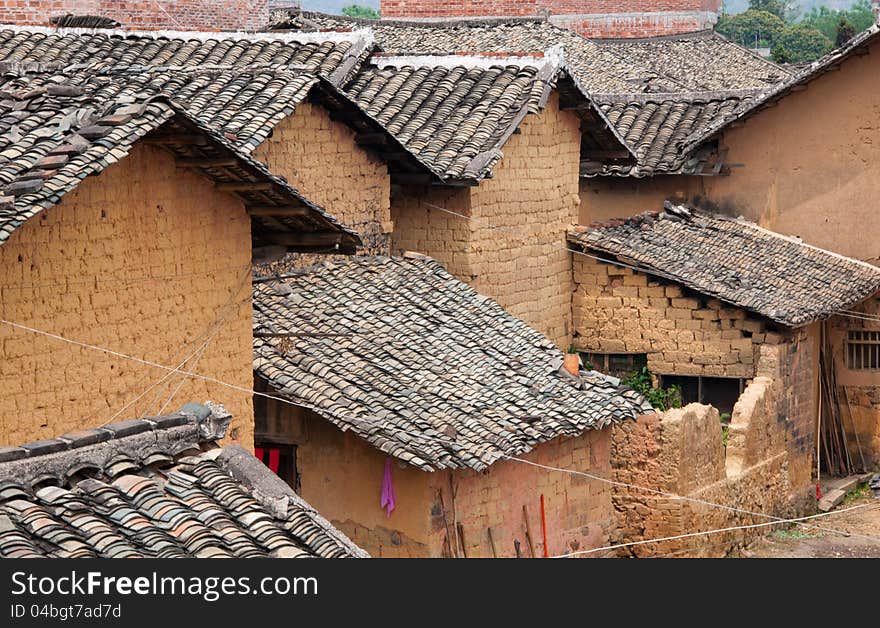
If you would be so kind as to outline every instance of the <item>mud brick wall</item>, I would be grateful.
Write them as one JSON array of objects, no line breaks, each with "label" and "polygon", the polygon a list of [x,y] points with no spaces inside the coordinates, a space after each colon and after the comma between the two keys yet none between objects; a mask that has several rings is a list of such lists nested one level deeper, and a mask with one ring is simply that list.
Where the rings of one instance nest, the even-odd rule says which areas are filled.
[{"label": "mud brick wall", "polygon": [[521,133],[513,136],[504,149],[504,156],[495,169],[493,177],[472,190],[471,203],[475,224],[472,265],[473,286],[478,292],[491,296],[513,315],[519,317],[562,347],[568,344],[571,332],[570,327],[571,271],[569,254],[566,249],[565,231],[578,217],[580,134],[578,118],[569,112],[560,111],[557,96],[554,92],[542,114],[528,116],[521,126]]},{"label": "mud brick wall", "polygon": [[[725,447],[718,412],[714,407],[696,404],[614,426],[611,457],[614,479],[627,485],[652,489],[733,508],[780,517],[792,517],[810,512],[816,507],[811,478],[813,435],[803,424],[816,413],[815,329],[800,331],[784,344],[761,346],[757,376],[749,384],[734,407]],[[618,514],[618,542],[629,542],[766,522],[768,518],[660,495],[633,488],[618,487],[614,491],[613,502]],[[620,555],[723,557],[772,528],[755,528],[623,548]]]},{"label": "mud brick wall", "polygon": [[[522,557],[530,557],[529,530],[536,557],[544,556],[541,514],[541,494],[545,501],[548,554],[552,556],[606,546],[615,534],[616,519],[612,503],[612,485],[580,476],[539,468],[516,461],[499,461],[480,474],[471,470],[433,475],[435,492],[442,492],[442,500],[435,496],[431,529],[432,555],[443,555],[444,540],[452,533],[455,542],[457,526],[461,524],[464,540],[464,552],[467,557],[493,557],[492,542],[498,557],[516,557],[515,541],[519,541]],[[586,471],[607,478],[611,476],[610,459],[611,429],[589,430],[575,438],[559,438],[541,445],[521,458],[545,465]],[[598,557],[608,555],[606,551],[585,555]]]},{"label": "mud brick wall", "polygon": [[479,186],[465,189],[425,188],[404,188],[392,198],[392,215],[395,226],[392,248],[396,251],[413,250],[436,258],[456,277],[499,302],[503,307],[563,347],[570,341],[571,270],[565,240],[565,230],[578,219],[578,167],[580,136],[578,120],[572,113],[560,111],[555,93],[542,113],[528,116],[504,148],[504,156],[496,166],[493,178],[482,181]]},{"label": "mud brick wall", "polygon": [[[250,221],[239,199],[216,191],[209,181],[185,169],[176,169],[172,157],[156,148],[137,145],[130,155],[108,168],[98,177],[89,178],[55,205],[19,228],[0,248],[0,314],[4,319],[173,367],[198,348],[197,342],[229,303],[233,303],[222,326],[198,363],[188,365],[196,372],[244,387],[252,386],[252,332],[249,271],[251,255]],[[0,328],[0,445],[12,445],[60,435],[73,430],[100,425],[164,375],[165,371],[6,326]],[[175,411],[188,401],[223,403],[234,416],[229,440],[251,447],[253,418],[251,396],[203,381],[189,379],[164,410]],[[130,407],[118,420],[157,413],[183,378],[175,376]]]},{"label": "mud brick wall", "polygon": [[0,5],[0,19],[6,24],[50,25],[50,18],[69,14],[78,15],[97,15],[113,19],[126,28],[146,30],[164,29],[212,31],[231,30],[260,30],[268,21],[268,0],[177,0],[173,2],[146,0],[4,0]]},{"label": "mud brick wall", "polygon": [[390,205],[390,179],[386,164],[356,144],[353,130],[340,122],[332,120],[325,108],[306,102],[299,105],[294,114],[281,121],[274,129],[271,137],[254,151],[254,156],[265,163],[273,173],[283,176],[308,198],[325,208],[343,224],[361,234],[365,244],[358,253],[372,255],[389,253],[390,235],[393,229]]},{"label": "mud brick wall", "polygon": [[757,348],[763,344],[778,344],[784,339],[781,333],[769,330],[763,320],[748,315],[745,311],[687,290],[676,284],[660,280],[639,272],[572,253],[573,273],[575,287],[572,302],[574,336],[573,343],[579,350],[604,353],[647,353],[649,371],[660,374],[718,376],[750,378],[754,375]]},{"label": "mud brick wall", "polygon": [[[851,454],[857,462],[861,463],[860,449],[869,468],[880,467],[880,370],[850,368],[845,358],[847,336],[850,331],[867,332],[880,332],[880,321],[848,316],[831,317],[827,324],[828,334],[832,347],[838,382],[838,394],[841,405],[840,411],[849,436],[848,445]],[[875,317],[880,316],[880,299],[876,296],[853,308],[862,315]],[[848,422],[851,416],[854,423]]]},{"label": "mud brick wall", "polygon": [[461,216],[471,217],[471,206],[470,191],[462,188],[452,188],[403,186],[392,194],[391,207],[394,230],[392,237],[392,252],[398,254],[404,251],[413,251],[429,255],[438,261],[452,274],[461,280],[469,283],[473,280],[471,256],[474,226],[473,221]]}]

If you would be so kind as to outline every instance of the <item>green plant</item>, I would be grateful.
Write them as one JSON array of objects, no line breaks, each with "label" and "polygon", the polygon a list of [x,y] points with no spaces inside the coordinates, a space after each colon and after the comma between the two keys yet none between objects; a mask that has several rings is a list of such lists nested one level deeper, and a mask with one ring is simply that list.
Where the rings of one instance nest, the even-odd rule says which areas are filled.
[{"label": "green plant", "polygon": [[833,45],[830,39],[812,26],[801,24],[786,27],[772,51],[773,60],[779,63],[798,63],[809,62],[817,59],[831,50]]},{"label": "green plant", "polygon": [[864,483],[860,484],[852,490],[848,491],[844,498],[844,504],[850,504],[867,496],[872,492],[867,482]]},{"label": "green plant", "polygon": [[573,345],[570,345],[566,352],[566,353],[571,354],[579,353],[576,347],[572,344]]},{"label": "green plant", "polygon": [[726,447],[728,442],[729,436],[729,425],[731,418],[730,413],[720,413],[719,418],[721,423],[722,431],[722,444]]},{"label": "green plant", "polygon": [[663,411],[673,408],[681,407],[682,403],[681,391],[679,386],[671,386],[665,389],[654,387],[652,375],[646,366],[641,369],[633,372],[621,380],[621,383],[631,388],[644,396],[649,403],[656,409]]},{"label": "green plant", "polygon": [[380,19],[380,13],[376,10],[372,8],[359,5],[350,5],[342,8],[342,14],[349,17],[372,20],[376,20]]},{"label": "green plant", "polygon": [[724,15],[717,22],[715,30],[732,41],[748,48],[769,48],[775,45],[785,28],[785,23],[781,18],[770,12],[758,10],[748,10],[743,13],[732,15]]}]

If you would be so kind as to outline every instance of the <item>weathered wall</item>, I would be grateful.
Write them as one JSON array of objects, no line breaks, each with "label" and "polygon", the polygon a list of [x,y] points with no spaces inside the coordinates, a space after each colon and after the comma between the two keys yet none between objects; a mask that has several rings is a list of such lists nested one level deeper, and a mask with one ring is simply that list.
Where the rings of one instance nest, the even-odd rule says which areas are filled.
[{"label": "weathered wall", "polygon": [[578,163],[580,136],[578,121],[573,114],[559,110],[555,93],[542,113],[528,116],[504,148],[504,156],[495,168],[493,177],[469,189],[421,188],[406,187],[392,197],[392,215],[394,222],[393,249],[417,251],[437,259],[456,277],[496,300],[506,309],[562,346],[567,346],[570,335],[570,308],[571,274],[565,239],[566,229],[577,220],[578,190]]},{"label": "weathered wall", "polygon": [[297,445],[296,460],[301,496],[373,557],[421,557],[430,555],[429,536],[431,504],[434,494],[430,488],[431,474],[393,460],[392,472],[397,506],[389,518],[380,504],[381,492],[386,456],[350,432],[343,432],[326,420],[294,406],[271,400],[257,399],[256,428],[258,442],[261,436],[269,436],[270,440]]},{"label": "weathered wall", "polygon": [[[855,461],[860,464],[862,455],[869,469],[880,468],[880,370],[861,369],[855,370],[848,367],[845,357],[845,347],[848,331],[880,331],[880,320],[845,316],[836,316],[829,320],[827,327],[836,373],[840,403],[840,411],[849,439],[848,446]],[[880,299],[876,296],[852,309],[867,316],[880,317]]]},{"label": "weathered wall", "polygon": [[784,338],[782,334],[768,330],[763,319],[747,315],[745,311],[687,290],[678,285],[622,267],[604,263],[572,252],[572,260],[575,289],[572,299],[574,337],[573,344],[581,351],[608,353],[647,353],[649,371],[659,374],[694,375],[751,378],[754,374],[758,347],[763,344],[779,344]]},{"label": "weathered wall", "polygon": [[138,29],[169,29],[215,31],[228,30],[260,30],[268,21],[268,0],[176,0],[172,3],[147,0],[5,0],[0,9],[0,21],[5,24],[50,25],[50,18],[67,14],[80,15],[97,15],[115,20],[127,28]]},{"label": "weathered wall", "polygon": [[254,151],[254,156],[265,163],[273,173],[283,176],[306,197],[325,208],[343,224],[357,231],[364,238],[365,246],[358,251],[362,254],[388,254],[393,226],[390,207],[390,180],[386,165],[357,144],[352,130],[341,122],[334,121],[323,107],[307,102],[299,104],[294,114],[281,121],[273,130],[272,136]]},{"label": "weathered wall", "polygon": [[579,120],[572,113],[559,110],[558,97],[554,92],[542,114],[528,116],[521,125],[521,133],[513,136],[504,148],[504,157],[495,168],[494,177],[483,182],[471,192],[472,213],[476,220],[472,252],[472,285],[479,292],[495,299],[507,310],[547,336],[561,347],[567,346],[570,335],[570,309],[571,275],[569,254],[566,249],[565,231],[577,220],[580,141]]},{"label": "weathered wall", "polygon": [[[186,170],[176,170],[172,157],[156,148],[138,145],[127,158],[107,168],[99,177],[88,178],[58,204],[20,227],[0,248],[0,314],[4,319],[166,365],[176,365],[198,348],[200,339],[232,302],[222,326],[194,368],[197,372],[240,386],[251,387],[252,333],[249,272],[251,253],[250,221],[239,199],[216,191],[210,181]],[[122,407],[167,373],[161,370],[6,326],[0,328],[0,445],[20,444],[107,422]],[[185,402],[210,400],[224,403],[234,417],[229,439],[249,447],[252,441],[252,408],[250,396],[199,380],[187,381],[164,411],[177,411]],[[182,378],[174,377],[125,411],[117,420],[158,412]]]},{"label": "weathered wall", "polygon": [[[523,507],[527,510],[532,542],[537,556],[543,556],[540,498],[544,494],[550,555],[607,545],[616,524],[610,485],[565,473],[554,472],[513,461],[500,461],[482,473],[466,470],[427,473],[392,459],[392,471],[397,507],[388,517],[379,505],[386,455],[351,433],[345,433],[323,419],[286,403],[257,399],[256,432],[272,441],[296,444],[301,496],[374,557],[437,557],[448,556],[491,557],[493,553],[487,529],[491,528],[497,556],[516,556],[514,540],[519,541],[522,557],[530,556]],[[584,470],[605,477],[610,477],[610,430],[588,431],[576,438],[561,438],[542,445],[522,458],[541,464]],[[464,553],[458,542],[459,523],[464,537]]]},{"label": "weathered wall", "polygon": [[705,183],[708,198],[732,212],[743,215],[774,231],[801,237],[808,243],[863,260],[880,261],[880,240],[873,236],[880,228],[880,71],[880,43],[874,43],[869,55],[852,57],[836,71],[829,72],[808,84],[806,89],[792,94],[723,135],[720,147],[729,149],[729,161],[744,164],[727,177],[709,177]]},{"label": "weathered wall", "polygon": [[[615,481],[737,509],[783,517],[795,516],[810,511],[815,505],[811,475],[813,459],[813,422],[816,405],[816,329],[798,331],[794,342],[778,346],[762,345],[757,375],[734,406],[725,447],[718,412],[714,407],[695,404],[614,427],[611,458]],[[629,542],[765,522],[768,518],[629,488],[615,488],[613,499],[619,518],[619,541]],[[647,556],[723,556],[771,528],[756,528],[634,546],[622,550],[622,555]]]},{"label": "weathered wall", "polygon": [[677,202],[684,202],[703,193],[703,180],[707,177],[671,175],[641,178],[629,177],[604,177],[582,178],[580,182],[580,199],[579,224],[588,225],[593,222],[633,216],[648,211],[660,211],[665,200],[670,199]]},{"label": "weathered wall", "polygon": [[[457,525],[461,525],[464,541],[464,554],[468,557],[515,557],[517,540],[523,557],[531,556],[530,536],[536,557],[544,556],[540,497],[544,495],[548,555],[553,556],[607,546],[616,532],[615,512],[612,506],[612,488],[610,484],[571,474],[543,469],[515,461],[499,461],[483,472],[457,471],[447,475],[447,483],[439,482],[446,508],[446,520],[441,509],[433,518],[432,533],[433,555],[441,555],[445,539],[451,534],[455,541]],[[611,477],[610,458],[611,429],[598,431],[590,430],[575,438],[557,438],[520,457],[539,464],[584,471],[606,478]],[[608,555],[608,551],[585,555],[597,557]],[[439,480],[442,474],[433,474]]]},{"label": "weathered wall", "polygon": [[597,0],[381,0],[381,11],[383,18],[430,19],[445,18],[470,18],[508,16],[531,17],[549,14],[553,22],[589,37],[643,37],[696,31],[712,27],[721,9],[719,0],[626,0],[622,2],[610,3]]}]

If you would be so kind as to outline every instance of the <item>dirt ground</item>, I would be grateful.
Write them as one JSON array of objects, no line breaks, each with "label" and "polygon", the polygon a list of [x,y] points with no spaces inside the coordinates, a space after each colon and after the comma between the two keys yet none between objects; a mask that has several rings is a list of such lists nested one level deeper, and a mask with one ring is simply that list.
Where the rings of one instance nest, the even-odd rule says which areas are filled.
[{"label": "dirt ground", "polygon": [[857,498],[848,500],[837,507],[835,513],[856,506],[862,506],[854,511],[822,517],[809,522],[819,526],[847,532],[851,535],[847,537],[830,531],[817,530],[795,525],[783,530],[778,530],[755,542],[741,552],[742,557],[753,558],[880,558],[880,499],[875,499],[871,492],[867,491]]}]

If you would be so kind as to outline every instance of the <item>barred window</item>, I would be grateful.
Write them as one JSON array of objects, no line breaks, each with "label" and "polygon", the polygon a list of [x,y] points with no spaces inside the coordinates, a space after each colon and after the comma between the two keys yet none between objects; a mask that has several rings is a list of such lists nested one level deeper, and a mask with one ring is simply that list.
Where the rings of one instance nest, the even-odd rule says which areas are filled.
[{"label": "barred window", "polygon": [[581,356],[585,363],[594,370],[617,377],[624,377],[630,373],[640,370],[643,367],[647,366],[647,354],[643,353],[639,354],[618,354],[596,353],[582,353]]},{"label": "barred window", "polygon": [[854,370],[880,370],[880,331],[857,330],[848,332],[845,351],[847,368]]}]

